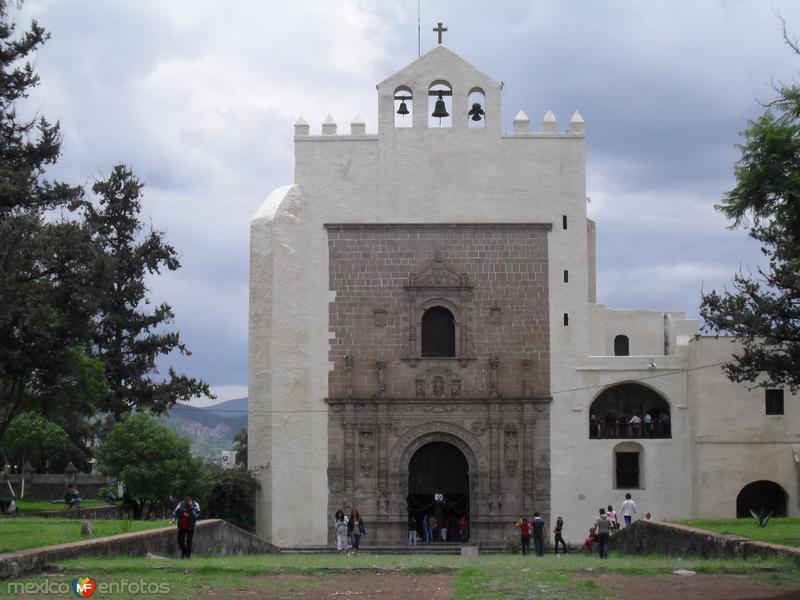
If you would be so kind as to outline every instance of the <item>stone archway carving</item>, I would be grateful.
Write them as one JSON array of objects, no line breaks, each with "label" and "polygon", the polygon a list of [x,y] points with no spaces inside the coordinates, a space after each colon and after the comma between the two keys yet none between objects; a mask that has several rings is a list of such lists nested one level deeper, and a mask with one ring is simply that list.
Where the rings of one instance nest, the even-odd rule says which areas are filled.
[{"label": "stone archway carving", "polygon": [[460,426],[451,423],[437,422],[431,422],[418,426],[406,432],[394,446],[390,454],[389,467],[391,473],[398,473],[407,471],[409,462],[414,452],[427,443],[438,441],[448,442],[460,449],[466,458],[471,472],[475,475],[488,472],[489,466],[487,453],[475,435]]}]

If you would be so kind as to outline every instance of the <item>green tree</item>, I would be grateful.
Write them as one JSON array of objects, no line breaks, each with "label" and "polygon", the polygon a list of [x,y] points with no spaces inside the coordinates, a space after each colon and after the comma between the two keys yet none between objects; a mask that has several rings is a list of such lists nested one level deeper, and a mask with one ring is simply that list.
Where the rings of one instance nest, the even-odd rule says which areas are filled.
[{"label": "green tree", "polygon": [[191,456],[189,439],[181,437],[145,413],[133,413],[124,417],[114,425],[97,451],[96,455],[102,472],[115,476],[124,483],[127,493],[148,506],[148,513],[158,504],[170,509],[174,501],[188,493],[202,501],[211,486],[208,471],[201,459]]},{"label": "green tree", "polygon": [[160,415],[177,402],[200,396],[213,397],[206,383],[177,373],[170,367],[166,378],[159,377],[157,359],[174,351],[190,356],[177,331],[169,331],[167,327],[174,319],[174,313],[168,303],[162,303],[150,310],[146,279],[165,270],[174,271],[181,267],[175,249],[165,241],[164,233],[145,226],[140,217],[143,184],[123,165],[117,165],[107,179],[96,182],[92,188],[97,200],[81,202],[87,226],[97,250],[93,273],[96,287],[97,310],[93,340],[94,353],[104,364],[110,390],[100,407],[116,419],[132,409],[146,409]]},{"label": "green tree", "polygon": [[235,452],[235,461],[237,466],[241,466],[247,469],[248,439],[248,430],[246,425],[238,432],[233,436],[233,449]]},{"label": "green tree", "polygon": [[[800,384],[800,86],[783,85],[778,88],[778,96],[757,119],[750,121],[741,146],[741,157],[735,166],[736,185],[716,208],[732,220],[731,228],[748,227],[748,235],[759,242],[769,265],[751,272],[741,272],[733,277],[733,290],[721,292],[713,291],[702,296],[700,311],[708,331],[736,336],[742,344],[742,349],[723,368],[730,380],[737,382],[752,382],[765,387],[789,386],[794,391]],[[798,44],[788,38],[784,26],[784,38],[795,54],[800,55]]]},{"label": "green tree", "polygon": [[69,437],[63,428],[33,411],[29,411],[19,415],[11,422],[4,440],[5,450],[9,458],[21,467],[24,463],[29,462],[37,469],[46,472],[51,463],[63,464],[63,459],[70,445]]},{"label": "green tree", "polygon": [[40,81],[30,62],[36,51],[49,37],[35,21],[25,33],[17,35],[5,0],[0,0],[0,439],[15,418],[24,411],[64,396],[64,388],[92,375],[84,370],[80,353],[73,350],[86,342],[92,305],[90,263],[93,250],[85,230],[74,218],[54,218],[52,214],[70,215],[82,193],[80,188],[48,180],[45,171],[56,162],[60,154],[61,136],[58,124],[51,124],[43,117],[27,119],[18,117],[17,106]]},{"label": "green tree", "polygon": [[239,467],[228,469],[217,468],[214,474],[214,484],[207,497],[207,516],[224,519],[241,528],[250,531],[255,531],[255,495],[259,485],[256,479],[244,468]]}]

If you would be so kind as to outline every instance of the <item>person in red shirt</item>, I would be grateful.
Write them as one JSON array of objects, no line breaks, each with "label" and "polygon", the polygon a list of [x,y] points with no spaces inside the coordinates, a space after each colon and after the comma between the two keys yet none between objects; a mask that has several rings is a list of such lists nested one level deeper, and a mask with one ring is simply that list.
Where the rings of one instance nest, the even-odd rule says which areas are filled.
[{"label": "person in red shirt", "polygon": [[178,544],[181,550],[181,558],[186,559],[191,558],[194,532],[196,521],[200,514],[200,508],[199,503],[194,502],[191,496],[187,495],[183,501],[176,507],[173,513],[173,517],[177,522],[178,529],[177,534]]},{"label": "person in red shirt", "polygon": [[527,517],[523,517],[514,525],[520,530],[521,540],[521,550],[523,556],[528,556],[530,553],[530,547],[532,528],[532,524],[528,521]]}]

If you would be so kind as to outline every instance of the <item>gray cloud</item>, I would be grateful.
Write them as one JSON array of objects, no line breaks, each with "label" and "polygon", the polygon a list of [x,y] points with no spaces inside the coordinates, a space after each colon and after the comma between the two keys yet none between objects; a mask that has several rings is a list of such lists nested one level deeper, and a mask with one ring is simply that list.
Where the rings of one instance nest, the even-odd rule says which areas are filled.
[{"label": "gray cloud", "polygon": [[[54,35],[36,60],[43,84],[31,98],[28,109],[62,121],[65,136],[64,157],[53,174],[76,183],[108,173],[115,162],[127,162],[146,183],[146,212],[182,254],[183,270],[152,281],[153,298],[170,300],[177,312],[176,324],[195,353],[190,359],[170,358],[178,367],[232,394],[246,383],[247,282],[249,219],[270,190],[293,180],[292,122],[302,114],[316,129],[329,112],[345,127],[358,112],[374,131],[377,112],[374,84],[416,58],[416,2],[390,3],[354,0],[283,3],[274,2],[27,0],[19,22],[35,17]],[[503,121],[507,130],[516,111],[523,108],[535,123],[551,108],[564,129],[573,111],[579,109],[587,120],[589,211],[598,222],[599,300],[613,306],[696,311],[701,281],[708,287],[721,287],[740,264],[759,261],[758,249],[740,232],[730,232],[712,207],[733,184],[732,168],[739,131],[761,110],[756,101],[772,98],[771,79],[792,80],[799,61],[783,46],[775,11],[781,12],[793,30],[800,32],[800,5],[794,2],[710,1],[680,3],[524,1],[495,2],[423,1],[422,51],[430,50],[436,39],[430,30],[440,19],[449,27],[445,43],[492,77],[504,81]]]}]

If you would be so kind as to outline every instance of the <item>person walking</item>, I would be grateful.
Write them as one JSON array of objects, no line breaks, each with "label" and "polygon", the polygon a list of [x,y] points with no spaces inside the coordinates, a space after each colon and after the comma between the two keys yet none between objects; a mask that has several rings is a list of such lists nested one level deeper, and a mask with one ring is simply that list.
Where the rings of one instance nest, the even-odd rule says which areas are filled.
[{"label": "person walking", "polygon": [[410,514],[408,524],[408,541],[409,545],[413,546],[417,546],[417,523],[416,518]]},{"label": "person walking", "polygon": [[438,521],[434,515],[429,518],[429,523],[430,541],[436,541],[437,533]]},{"label": "person walking", "polygon": [[366,533],[363,521],[357,509],[353,509],[350,514],[350,518],[348,522],[348,533],[350,536],[352,542],[352,546],[354,554],[357,555],[359,550],[360,540]]},{"label": "person walking", "polygon": [[522,517],[515,525],[520,531],[521,552],[523,556],[528,556],[530,552],[530,543],[531,539],[532,525],[526,517]]},{"label": "person walking", "polygon": [[555,552],[556,556],[558,553],[559,542],[563,547],[563,552],[565,555],[568,553],[567,546],[562,536],[563,528],[563,519],[559,516],[557,519],[556,524],[554,528],[554,540]]},{"label": "person walking", "polygon": [[347,545],[348,523],[343,510],[339,509],[335,514],[334,531],[337,547],[337,551],[342,552],[346,551]]},{"label": "person walking", "polygon": [[608,505],[607,510],[607,515],[611,523],[611,529],[614,530],[618,529],[618,518],[617,514],[613,509],[613,505]]},{"label": "person walking", "polygon": [[630,493],[626,493],[626,499],[623,503],[621,509],[621,513],[625,521],[626,527],[631,525],[634,513],[636,515],[636,506],[634,501],[633,501]]},{"label": "person walking", "polygon": [[544,550],[544,542],[546,531],[546,525],[544,519],[540,516],[538,512],[535,512],[532,522],[533,534],[533,540],[537,556],[542,557]]},{"label": "person walking", "polygon": [[595,530],[597,535],[599,554],[601,559],[608,559],[608,547],[611,529],[611,522],[608,518],[604,508],[599,508],[599,516],[595,523]]},{"label": "person walking", "polygon": [[427,542],[431,541],[429,521],[429,515],[425,514],[422,521],[423,535],[423,542]]},{"label": "person walking", "polygon": [[177,539],[178,545],[181,551],[181,559],[187,559],[191,558],[196,521],[200,514],[200,507],[199,503],[195,502],[191,496],[187,495],[177,506],[172,514],[173,519],[177,522]]}]

